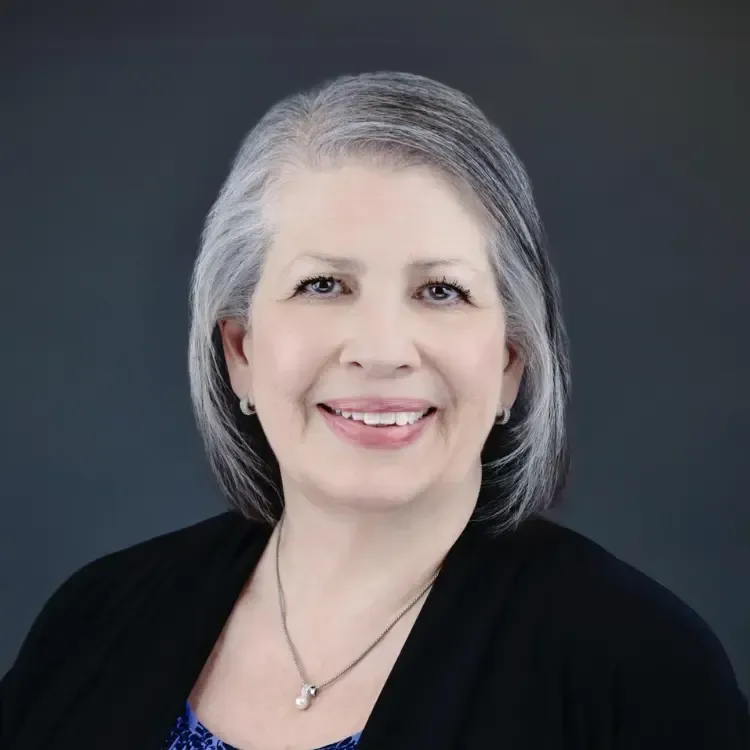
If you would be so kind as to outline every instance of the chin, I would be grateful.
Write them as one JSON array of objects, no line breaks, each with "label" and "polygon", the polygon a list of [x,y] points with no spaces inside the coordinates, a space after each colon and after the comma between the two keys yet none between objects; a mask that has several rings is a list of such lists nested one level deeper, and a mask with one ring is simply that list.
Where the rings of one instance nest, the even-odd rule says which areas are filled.
[{"label": "chin", "polygon": [[402,474],[390,478],[382,476],[354,478],[350,481],[341,481],[341,477],[335,478],[329,477],[311,480],[318,494],[326,498],[326,501],[339,507],[375,513],[394,510],[407,506],[427,489],[426,483],[417,482],[415,476],[406,477]]}]

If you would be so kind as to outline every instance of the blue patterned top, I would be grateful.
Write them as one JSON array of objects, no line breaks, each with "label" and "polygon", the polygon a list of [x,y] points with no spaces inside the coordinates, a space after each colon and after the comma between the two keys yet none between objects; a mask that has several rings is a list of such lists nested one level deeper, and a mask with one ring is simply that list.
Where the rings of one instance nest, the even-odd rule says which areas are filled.
[{"label": "blue patterned top", "polygon": [[[173,726],[163,750],[238,750],[240,749],[220,740],[197,719],[187,701],[184,710]],[[354,750],[361,735],[361,732],[340,741],[316,750]]]}]

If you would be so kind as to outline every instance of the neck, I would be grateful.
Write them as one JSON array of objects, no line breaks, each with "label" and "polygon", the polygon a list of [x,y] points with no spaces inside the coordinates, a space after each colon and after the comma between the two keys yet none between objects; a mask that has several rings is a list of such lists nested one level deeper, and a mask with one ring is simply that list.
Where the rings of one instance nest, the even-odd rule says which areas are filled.
[{"label": "neck", "polygon": [[[320,613],[328,619],[340,616],[349,619],[358,615],[380,618],[393,616],[417,594],[437,571],[447,553],[467,524],[477,500],[481,475],[479,471],[465,482],[414,500],[401,507],[380,512],[369,512],[311,502],[299,494],[285,491],[285,514],[280,534],[279,563],[285,596],[297,613]],[[269,544],[269,565],[274,573],[278,527]]]}]

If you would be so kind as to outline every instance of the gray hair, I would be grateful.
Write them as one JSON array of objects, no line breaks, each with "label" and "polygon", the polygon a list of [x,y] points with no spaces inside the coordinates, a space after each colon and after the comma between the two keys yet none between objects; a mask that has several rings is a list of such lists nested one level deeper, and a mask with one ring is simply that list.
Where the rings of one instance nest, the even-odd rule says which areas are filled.
[{"label": "gray hair", "polygon": [[547,255],[546,239],[526,171],[501,132],[464,93],[423,76],[396,72],[377,72],[336,78],[311,90],[289,96],[273,106],[247,135],[206,221],[192,279],[189,372],[193,406],[210,463],[229,502],[246,516],[272,522],[278,513],[258,482],[269,476],[251,441],[247,424],[230,389],[217,325],[221,319],[247,320],[252,299],[273,234],[264,217],[264,207],[271,190],[278,185],[286,168],[328,166],[350,159],[367,159],[397,167],[428,166],[451,182],[476,208],[475,212],[487,231],[489,256],[506,313],[508,342],[522,355],[526,368],[510,422],[503,427],[501,455],[484,464],[485,481],[495,489],[492,501],[477,507],[477,515],[498,532],[549,506],[561,491],[569,463],[565,416],[570,384],[567,338],[562,318],[558,282]]}]

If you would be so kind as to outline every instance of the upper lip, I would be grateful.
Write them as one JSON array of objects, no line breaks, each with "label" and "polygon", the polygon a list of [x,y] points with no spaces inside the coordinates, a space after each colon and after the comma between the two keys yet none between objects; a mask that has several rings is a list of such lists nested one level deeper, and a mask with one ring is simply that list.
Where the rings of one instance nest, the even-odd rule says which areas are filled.
[{"label": "upper lip", "polygon": [[326,400],[321,403],[332,409],[342,411],[376,413],[389,412],[419,412],[426,411],[431,408],[435,408],[434,404],[424,399],[401,398],[363,397],[361,398],[346,398]]}]

